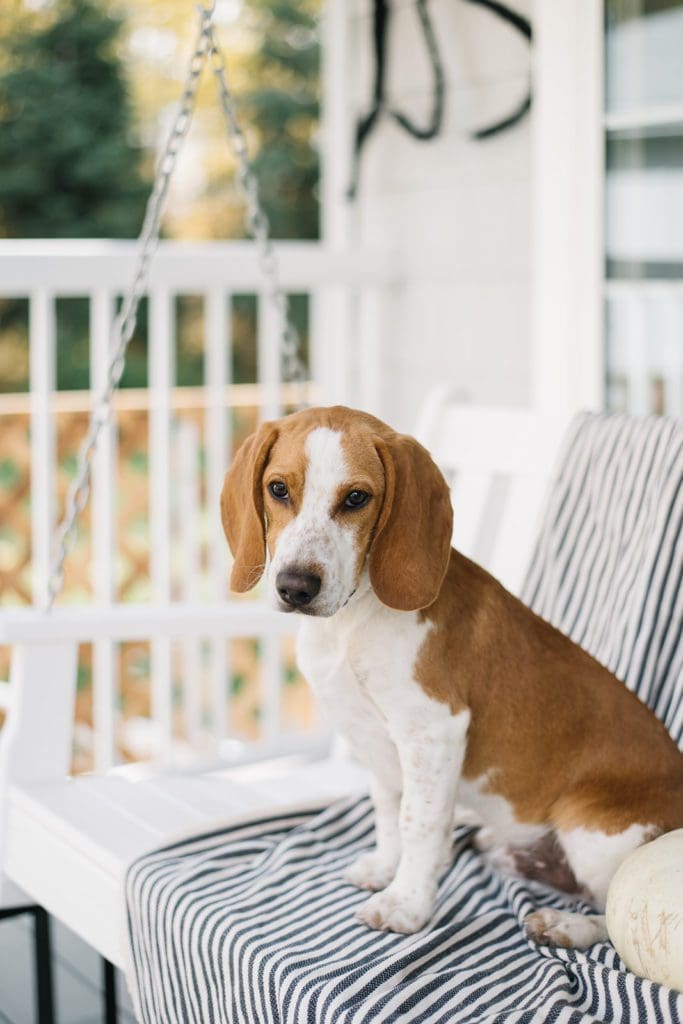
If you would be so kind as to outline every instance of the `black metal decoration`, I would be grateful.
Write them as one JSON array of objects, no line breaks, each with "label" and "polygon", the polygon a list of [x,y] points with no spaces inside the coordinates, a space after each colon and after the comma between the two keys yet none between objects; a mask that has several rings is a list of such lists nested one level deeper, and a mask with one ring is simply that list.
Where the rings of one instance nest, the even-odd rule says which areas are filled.
[{"label": "black metal decoration", "polygon": [[423,127],[416,124],[404,113],[386,105],[386,93],[387,43],[390,8],[389,0],[374,0],[373,31],[373,40],[375,60],[375,72],[373,104],[368,114],[358,120],[356,128],[351,181],[347,196],[353,200],[357,192],[362,148],[383,111],[388,113],[402,128],[416,139],[423,141],[436,137],[442,125],[444,102],[444,73],[434,31],[427,8],[427,0],[416,0],[416,7],[433,74],[433,105],[429,122]]},{"label": "black metal decoration", "polygon": [[[347,196],[353,200],[357,194],[362,149],[383,112],[388,114],[397,124],[418,141],[427,141],[439,135],[443,121],[445,86],[445,76],[434,29],[428,10],[428,0],[416,0],[416,8],[432,71],[433,85],[433,96],[431,116],[424,127],[417,124],[405,113],[387,105],[386,96],[386,74],[388,58],[388,31],[391,9],[389,0],[373,0],[373,45],[375,61],[375,70],[372,105],[368,113],[359,119],[356,126],[351,177]],[[531,42],[532,38],[532,26],[528,19],[496,0],[464,0],[483,7],[502,19]],[[483,140],[510,128],[524,117],[531,107],[532,94],[530,86],[526,96],[519,106],[503,119],[473,133],[473,138]]]},{"label": "black metal decoration", "polygon": [[[514,28],[531,43],[533,38],[533,32],[530,20],[519,13],[512,10],[496,0],[467,0],[465,1],[486,8]],[[529,84],[527,94],[520,104],[507,116],[501,120],[487,127],[475,131],[472,137],[478,140],[487,139],[506,130],[516,124],[529,112],[532,102],[532,93],[531,84]]]}]

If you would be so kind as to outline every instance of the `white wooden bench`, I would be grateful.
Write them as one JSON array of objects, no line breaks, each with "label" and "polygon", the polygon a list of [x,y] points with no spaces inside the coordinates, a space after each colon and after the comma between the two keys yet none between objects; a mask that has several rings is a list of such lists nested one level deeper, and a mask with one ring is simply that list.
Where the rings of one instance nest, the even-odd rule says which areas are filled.
[{"label": "white wooden bench", "polygon": [[[8,723],[0,735],[1,820],[0,851],[6,876],[115,964],[123,964],[123,874],[131,858],[189,832],[212,828],[281,807],[324,803],[364,787],[363,774],[332,747],[329,737],[319,733],[291,752],[277,744],[241,753],[239,764],[197,765],[194,771],[135,765],[101,775],[69,778],[78,642],[268,635],[291,631],[291,619],[256,603],[93,607],[58,609],[49,616],[31,609],[1,614],[0,642],[13,645]],[[455,517],[454,542],[459,549],[485,565],[515,592],[520,587],[531,552],[544,495],[566,426],[566,419],[524,411],[456,406],[443,391],[429,401],[415,432],[435,456],[453,485]]]}]

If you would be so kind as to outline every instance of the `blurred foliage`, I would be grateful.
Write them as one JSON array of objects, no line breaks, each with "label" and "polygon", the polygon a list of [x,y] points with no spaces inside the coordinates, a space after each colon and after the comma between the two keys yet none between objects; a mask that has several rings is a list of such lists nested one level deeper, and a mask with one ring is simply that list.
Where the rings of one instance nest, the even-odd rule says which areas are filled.
[{"label": "blurred foliage", "polygon": [[242,100],[246,120],[255,127],[258,139],[252,163],[259,181],[273,236],[277,238],[317,238],[319,232],[317,190],[319,167],[315,142],[319,113],[319,66],[320,56],[317,31],[317,5],[266,0],[250,0],[249,6],[260,24],[261,41],[252,60],[255,86],[247,91]]},{"label": "blurred foliage", "polygon": [[[9,237],[134,237],[139,230],[155,154],[164,140],[180,91],[196,30],[195,5],[184,0],[121,0],[115,5],[102,0],[56,0],[28,5],[21,0],[4,0],[0,24],[0,234]],[[318,236],[318,179],[319,49],[317,27],[320,0],[219,0],[216,9],[217,33],[227,56],[230,84],[234,90],[273,238],[314,238]],[[212,77],[203,75],[194,122],[179,162],[164,226],[166,236],[181,238],[244,237],[243,208],[234,184],[234,159],[228,145]],[[87,387],[88,311],[85,300],[59,301],[57,373],[59,388]],[[23,390],[27,384],[26,303],[0,302],[0,391]],[[233,374],[236,382],[255,380],[255,307],[252,299],[243,296],[233,306]],[[179,304],[179,384],[200,381],[201,305],[189,297]],[[146,311],[142,308],[139,328],[131,346],[123,386],[146,386]],[[305,312],[300,302],[294,302],[295,321],[305,334]]]},{"label": "blurred foliage", "polygon": [[61,0],[54,16],[46,25],[33,29],[23,26],[11,37],[11,52],[0,80],[0,232],[6,237],[131,237],[137,234],[149,185],[140,172],[141,153],[131,140],[131,113],[121,63],[113,48],[121,30],[121,21],[90,0]]}]

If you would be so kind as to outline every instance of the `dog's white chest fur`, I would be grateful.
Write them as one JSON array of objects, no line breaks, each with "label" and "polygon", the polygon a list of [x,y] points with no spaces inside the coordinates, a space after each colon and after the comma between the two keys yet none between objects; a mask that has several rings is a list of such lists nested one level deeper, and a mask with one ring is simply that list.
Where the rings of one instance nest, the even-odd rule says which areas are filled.
[{"label": "dog's white chest fur", "polygon": [[419,742],[421,732],[428,743],[435,729],[450,734],[453,717],[446,705],[429,697],[415,680],[414,669],[418,654],[430,628],[428,623],[419,621],[418,614],[392,611],[379,602],[365,581],[352,602],[332,619],[304,619],[299,636],[298,654],[300,667],[313,689],[332,727],[347,738],[356,757],[374,771],[397,778],[400,744]]}]

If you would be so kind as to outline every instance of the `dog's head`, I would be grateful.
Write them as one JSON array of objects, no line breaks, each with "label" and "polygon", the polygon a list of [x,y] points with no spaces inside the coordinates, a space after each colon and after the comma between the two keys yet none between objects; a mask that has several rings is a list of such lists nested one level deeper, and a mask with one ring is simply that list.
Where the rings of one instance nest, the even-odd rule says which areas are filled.
[{"label": "dog's head", "polygon": [[412,438],[397,433],[372,416],[342,407],[310,409],[263,425],[242,444],[225,479],[221,501],[222,522],[234,559],[230,586],[239,593],[251,589],[263,575],[268,552],[267,588],[271,599],[279,609],[319,616],[332,616],[350,600],[367,568],[369,581],[380,601],[393,609],[414,610],[429,606],[437,596],[448,565],[452,526],[452,513],[448,485],[427,451]]}]

